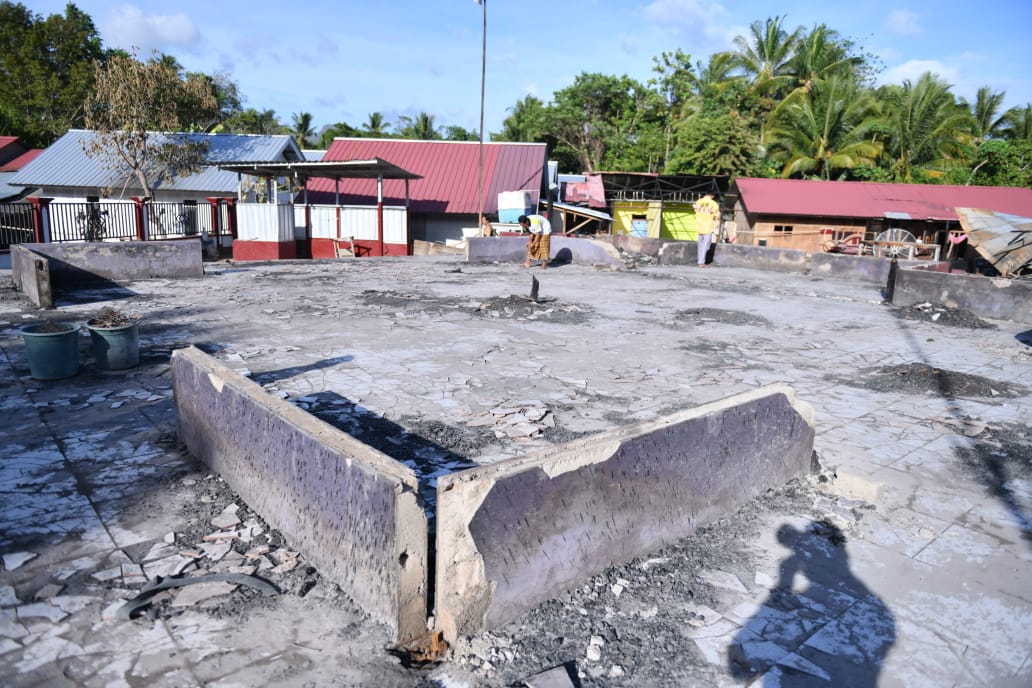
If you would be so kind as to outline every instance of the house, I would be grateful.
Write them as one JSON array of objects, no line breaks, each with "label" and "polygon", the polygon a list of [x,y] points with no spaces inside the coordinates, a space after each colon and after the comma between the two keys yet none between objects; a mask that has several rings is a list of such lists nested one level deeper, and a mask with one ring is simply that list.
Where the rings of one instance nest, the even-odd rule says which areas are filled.
[{"label": "house", "polygon": [[[9,184],[35,190],[34,195],[51,199],[55,202],[95,202],[101,200],[129,200],[143,195],[143,191],[133,174],[113,167],[102,157],[89,157],[83,147],[98,136],[94,131],[72,129],[68,131],[9,180]],[[303,160],[304,156],[292,137],[285,135],[198,134],[182,134],[190,140],[207,140],[206,164],[211,165],[198,172],[153,182],[153,202],[203,202],[210,198],[239,198],[254,194],[253,184],[236,173],[219,169],[216,164],[227,161],[253,161],[258,162]]]},{"label": "house", "polygon": [[693,203],[709,192],[717,199],[722,197],[727,188],[727,178],[723,176],[663,175],[651,173],[603,172],[596,174],[600,177],[605,197],[613,219],[612,234],[694,241],[697,237]]},{"label": "house", "polygon": [[[507,143],[487,142],[483,144],[483,184],[480,180],[481,145],[477,142],[407,140],[395,139],[336,138],[326,152],[321,161],[382,160],[419,176],[412,180],[387,179],[383,181],[382,203],[385,208],[400,209],[407,208],[407,241],[441,241],[463,238],[463,228],[476,228],[480,212],[492,219],[497,218],[499,194],[504,192],[527,191],[535,208],[539,204],[546,167],[546,145],[539,143]],[[306,183],[307,203],[311,205],[375,207],[378,202],[376,179],[334,179],[313,177]],[[478,193],[482,187],[482,202]]]},{"label": "house", "polygon": [[9,180],[18,172],[42,152],[42,149],[31,149],[16,136],[0,136],[0,203],[10,203],[18,200],[29,192],[24,187],[8,185]]},{"label": "house", "polygon": [[912,236],[915,242],[947,249],[952,234],[962,232],[956,207],[976,208],[1032,218],[1032,188],[931,185],[805,180],[738,178],[727,195],[733,206],[738,243],[813,251],[826,250],[828,237],[854,237],[859,242],[871,242],[880,236],[905,237]]}]

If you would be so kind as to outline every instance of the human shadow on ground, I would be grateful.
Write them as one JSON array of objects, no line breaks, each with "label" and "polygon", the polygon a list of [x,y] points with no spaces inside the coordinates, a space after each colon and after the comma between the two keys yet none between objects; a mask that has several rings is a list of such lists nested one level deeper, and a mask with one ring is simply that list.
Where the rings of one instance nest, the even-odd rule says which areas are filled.
[{"label": "human shadow on ground", "polygon": [[768,597],[744,623],[728,649],[728,669],[736,679],[759,685],[799,688],[834,685],[861,688],[876,686],[886,658],[896,639],[895,617],[880,598],[869,590],[850,570],[844,536],[837,527],[826,522],[817,522],[804,531],[787,524],[782,525],[777,532],[778,541],[792,552],[781,562],[778,580],[771,587]]}]

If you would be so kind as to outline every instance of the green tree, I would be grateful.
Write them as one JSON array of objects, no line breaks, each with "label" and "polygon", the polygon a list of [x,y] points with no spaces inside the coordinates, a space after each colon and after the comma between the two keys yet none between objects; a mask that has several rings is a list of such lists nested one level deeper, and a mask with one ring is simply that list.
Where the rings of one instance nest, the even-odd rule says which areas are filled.
[{"label": "green tree", "polygon": [[767,133],[770,159],[781,164],[781,177],[814,177],[827,180],[860,165],[874,166],[883,148],[883,143],[871,136],[872,126],[880,121],[879,108],[872,95],[860,89],[852,77],[834,77],[812,81],[808,88],[794,91],[779,107]]},{"label": "green tree", "polygon": [[1012,108],[1005,113],[1005,125],[1001,133],[1005,139],[1013,141],[1016,140],[1027,140],[1032,139],[1032,104],[1027,104],[1022,108],[1018,107]]},{"label": "green tree", "polygon": [[1013,141],[992,139],[984,142],[978,149],[976,160],[969,177],[966,183],[975,185],[1032,187],[1032,139],[1027,138]]},{"label": "green tree", "polygon": [[790,67],[803,27],[798,27],[789,33],[783,26],[785,17],[781,17],[767,18],[764,22],[756,21],[749,26],[749,36],[738,36],[734,39],[736,64],[749,76],[754,84],[765,90],[775,90],[791,82],[792,78]]},{"label": "green tree", "polygon": [[194,131],[204,131],[208,132],[223,129],[222,125],[234,115],[242,111],[242,104],[238,86],[227,72],[216,72],[213,76],[200,72],[187,72],[185,76],[188,79],[195,78],[204,80],[208,85],[215,99],[217,107],[214,112],[206,111],[190,116],[188,128]]},{"label": "green tree", "polygon": [[127,176],[135,176],[145,197],[151,197],[153,185],[168,177],[195,171],[203,164],[208,142],[175,135],[183,129],[180,111],[184,106],[194,113],[205,107],[215,112],[217,104],[207,82],[199,78],[183,79],[172,64],[157,57],[146,62],[122,55],[114,55],[105,63],[95,62],[94,90],[84,101],[85,124],[96,132],[96,137],[83,144],[88,156],[101,158],[114,168],[125,170]]},{"label": "green tree", "polygon": [[[597,73],[581,73],[575,79],[574,84],[555,93],[553,105],[547,111],[546,132],[557,140],[555,154],[568,156],[571,165],[580,171],[590,171],[608,168],[611,162],[627,157],[628,149],[640,140],[644,129],[653,124],[659,99],[658,94],[625,75],[620,77],[609,76]],[[654,145],[656,137],[647,137]]]},{"label": "green tree", "polygon": [[386,122],[381,112],[373,112],[368,115],[367,122],[362,125],[362,135],[372,138],[379,138],[388,136],[389,123]]},{"label": "green tree", "polygon": [[682,122],[678,127],[676,148],[666,172],[673,174],[759,176],[762,170],[755,125],[739,112],[730,110],[704,111]]},{"label": "green tree", "polygon": [[450,141],[479,141],[479,133],[474,130],[468,130],[460,126],[454,125],[449,125],[445,127],[443,139]]},{"label": "green tree", "polygon": [[313,126],[313,114],[306,112],[292,114],[292,126],[290,132],[299,147],[303,149],[308,147],[308,142],[315,137],[315,132]]},{"label": "green tree", "polygon": [[961,99],[961,103],[971,111],[975,126],[975,139],[977,143],[993,138],[1001,138],[1006,125],[1006,113],[1001,111],[1006,92],[993,92],[990,86],[983,86],[977,90],[975,102],[969,104],[965,99]]},{"label": "green tree", "polygon": [[879,90],[885,106],[888,123],[888,131],[885,146],[890,173],[895,182],[931,182],[942,181],[950,170],[965,167],[972,152],[975,125],[971,113],[964,107],[957,104],[948,84],[928,71],[914,83],[908,80],[901,86],[888,86]]},{"label": "green tree", "polygon": [[857,71],[863,63],[863,58],[850,54],[847,43],[841,41],[836,31],[829,29],[824,23],[816,26],[807,33],[801,34],[796,44],[795,52],[786,68],[794,77],[797,89],[808,91],[816,84],[834,76],[852,79],[857,75]]},{"label": "green tree", "polygon": [[318,148],[322,150],[327,150],[335,138],[351,138],[364,136],[364,132],[344,122],[340,122],[335,124],[327,126],[321,131],[318,142]]},{"label": "green tree", "polygon": [[218,129],[220,132],[242,134],[262,134],[269,135],[283,133],[285,128],[280,122],[274,111],[270,109],[260,111],[253,108],[248,108],[234,113],[227,118]]},{"label": "green tree", "polygon": [[22,3],[0,2],[0,123],[5,123],[9,133],[21,136],[29,145],[42,147],[48,145],[70,128],[82,126],[84,121],[83,103],[93,86],[94,62],[104,57],[101,41],[92,20],[69,2],[63,15],[55,14],[45,18],[32,14]]},{"label": "green tree", "polygon": [[425,112],[421,112],[415,117],[401,116],[395,131],[401,138],[421,140],[438,140],[442,138],[438,127],[435,122],[435,117]]},{"label": "green tree", "polygon": [[503,122],[502,131],[491,135],[491,140],[496,141],[525,142],[542,142],[545,137],[546,121],[545,105],[541,100],[531,95],[527,95],[508,110],[509,114]]}]

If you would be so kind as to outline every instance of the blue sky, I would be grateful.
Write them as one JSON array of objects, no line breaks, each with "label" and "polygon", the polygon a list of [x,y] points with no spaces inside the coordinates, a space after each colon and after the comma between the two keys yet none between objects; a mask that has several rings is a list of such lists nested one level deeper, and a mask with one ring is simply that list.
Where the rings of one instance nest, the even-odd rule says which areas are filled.
[{"label": "blue sky", "polygon": [[[74,4],[92,17],[107,47],[139,47],[145,56],[153,47],[173,55],[190,71],[226,72],[238,83],[247,108],[272,109],[286,125],[294,112],[311,111],[317,128],[340,121],[359,127],[372,112],[381,112],[392,125],[400,115],[433,114],[437,124],[479,129],[483,8],[473,0],[395,0],[391,2],[308,0],[303,3],[225,0],[183,0],[159,4],[80,0]],[[554,92],[571,84],[581,71],[650,79],[654,56],[679,48],[696,60],[730,47],[735,36],[745,34],[750,22],[785,14],[787,26],[824,24],[862,45],[885,66],[879,81],[901,83],[931,69],[955,86],[953,92],[972,101],[980,85],[1007,92],[1005,107],[1032,103],[1032,4],[1026,0],[997,0],[993,2],[885,2],[881,0],[814,2],[712,2],[705,0],[487,0],[486,132],[499,131],[508,109],[529,93],[549,102]],[[33,12],[44,15],[63,12],[67,0],[21,0]]]}]

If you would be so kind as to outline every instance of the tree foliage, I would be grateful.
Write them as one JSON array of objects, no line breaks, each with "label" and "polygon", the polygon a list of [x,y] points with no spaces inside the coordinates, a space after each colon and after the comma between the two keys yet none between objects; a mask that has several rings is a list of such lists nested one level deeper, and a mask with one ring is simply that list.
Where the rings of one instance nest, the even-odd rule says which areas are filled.
[{"label": "tree foliage", "polygon": [[95,63],[94,91],[87,97],[84,107],[85,124],[97,134],[83,143],[86,154],[103,159],[114,169],[121,169],[136,177],[145,198],[151,196],[153,185],[166,178],[195,171],[203,162],[207,146],[205,141],[174,134],[183,131],[184,120],[206,111],[214,113],[218,105],[207,81],[198,77],[182,78],[175,64],[156,55],[146,63],[125,55],[113,55],[109,60]]},{"label": "tree foliage", "polygon": [[69,2],[64,15],[56,14],[45,17],[31,13],[23,4],[0,1],[0,128],[0,133],[19,135],[31,146],[47,146],[70,128],[82,127],[84,120],[83,103],[93,86],[94,62],[104,58],[101,40],[91,19]]}]

